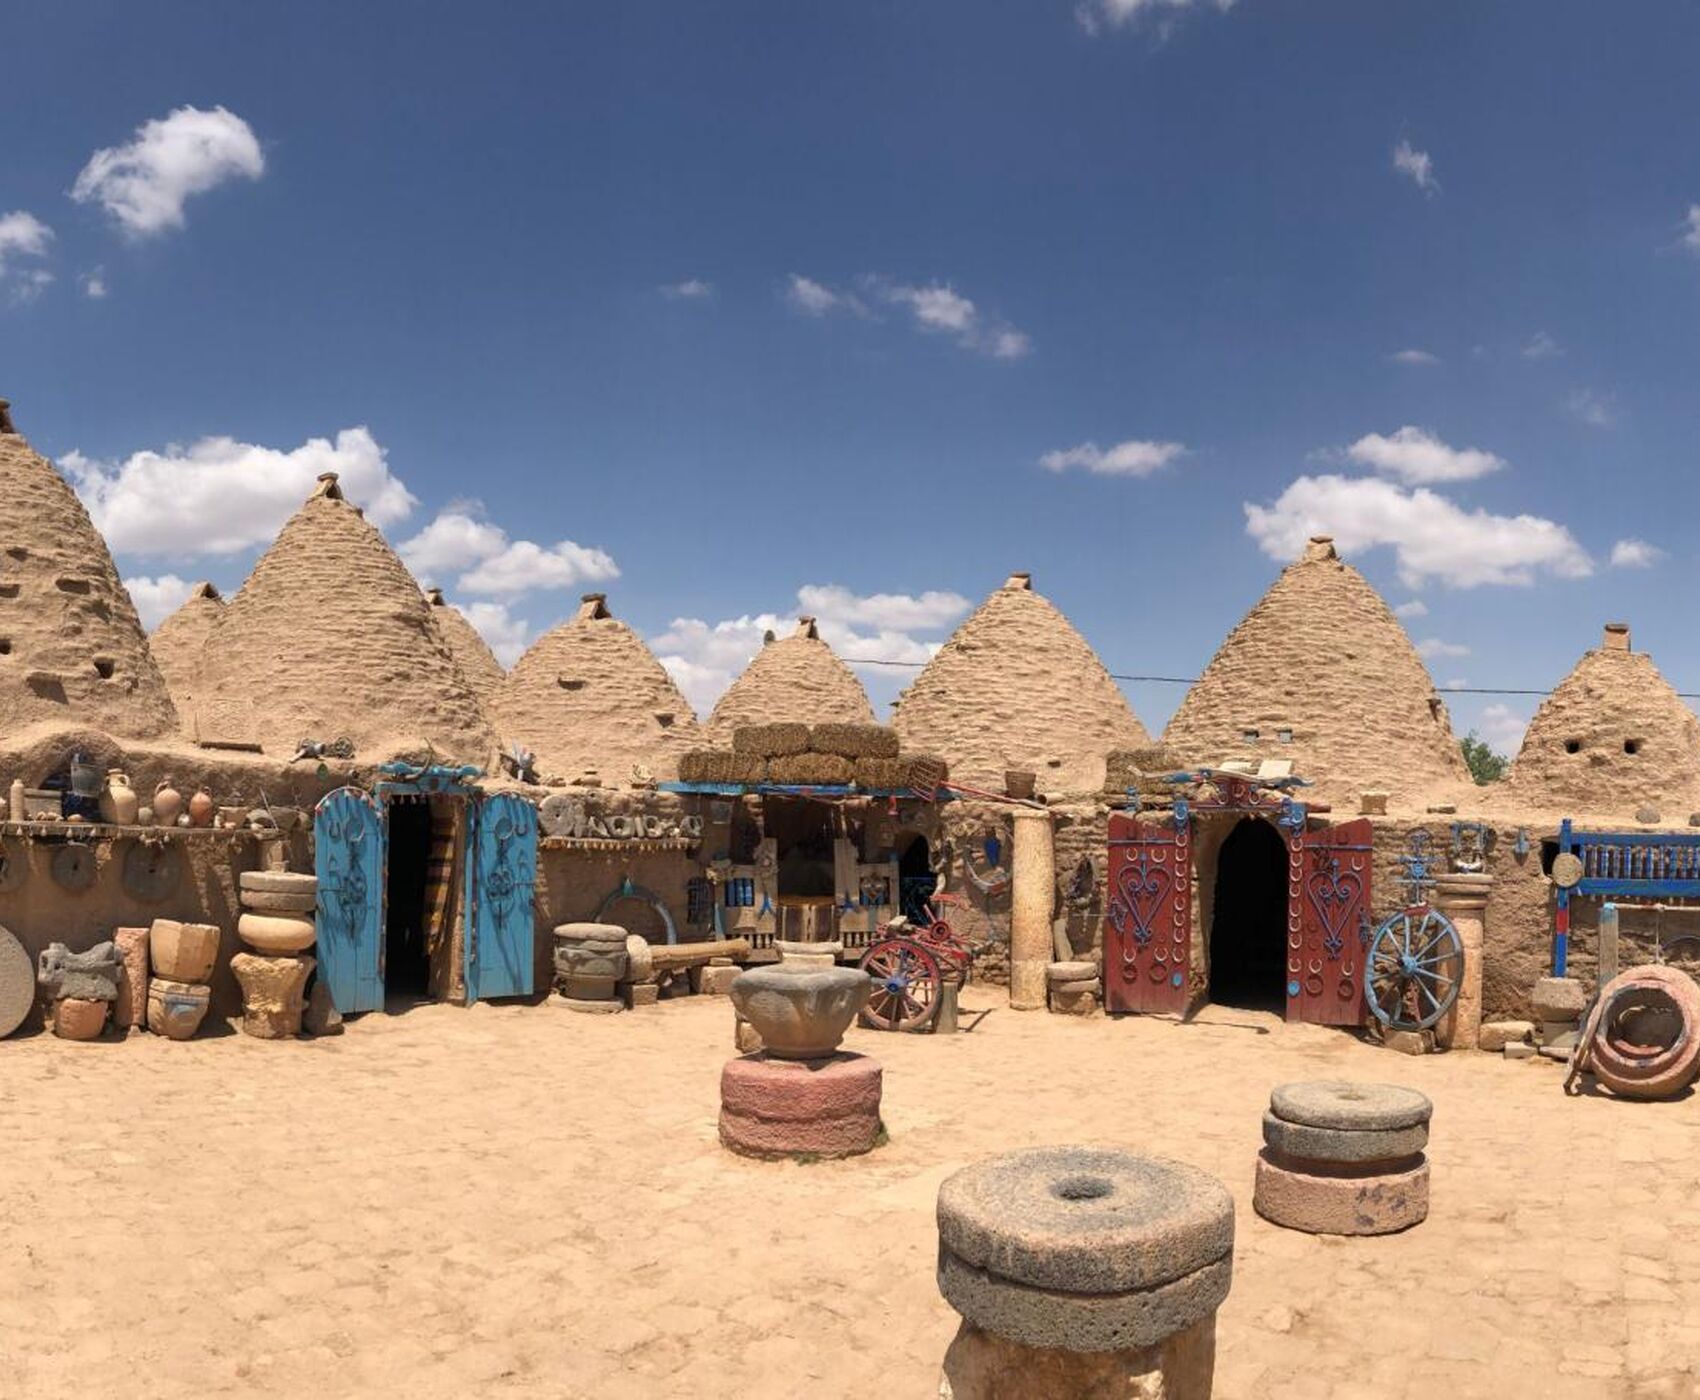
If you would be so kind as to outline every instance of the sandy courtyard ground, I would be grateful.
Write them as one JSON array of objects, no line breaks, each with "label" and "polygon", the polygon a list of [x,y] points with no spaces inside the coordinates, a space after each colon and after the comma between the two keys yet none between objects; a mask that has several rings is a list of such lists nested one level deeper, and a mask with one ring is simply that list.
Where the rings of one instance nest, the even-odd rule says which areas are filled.
[{"label": "sandy courtyard ground", "polygon": [[[890,1144],[869,1157],[831,1165],[757,1164],[731,1158],[716,1145],[717,1072],[731,1050],[731,1011],[725,1000],[700,998],[611,1018],[578,1016],[562,1007],[436,1008],[362,1019],[338,1040],[276,1044],[239,1037],[76,1045],[41,1035],[0,1043],[0,1394],[22,1396],[548,1396],[931,1397],[955,1321],[933,1284],[934,1194],[944,1175],[981,1155],[1022,1145],[1093,1141],[1197,1163],[1229,1184],[1239,1208],[1233,1292],[1219,1318],[1218,1397],[1689,1396],[1700,1392],[1700,1101],[1645,1106],[1561,1096],[1559,1068],[1462,1054],[1411,1061],[1342,1034],[1219,1009],[1189,1027],[1159,1020],[1083,1021],[997,1009],[973,1033],[950,1038],[850,1035],[884,1062]],[[1274,1229],[1249,1208],[1260,1113],[1273,1082],[1312,1077],[1388,1078],[1433,1096],[1433,1215],[1412,1233],[1378,1240],[1334,1241]],[[993,1004],[996,990],[970,989],[972,1006]]]}]

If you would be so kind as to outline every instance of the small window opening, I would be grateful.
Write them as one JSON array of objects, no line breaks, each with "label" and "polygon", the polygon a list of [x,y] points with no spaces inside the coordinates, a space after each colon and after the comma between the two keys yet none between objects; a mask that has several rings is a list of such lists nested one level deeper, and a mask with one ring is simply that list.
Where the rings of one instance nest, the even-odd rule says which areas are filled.
[{"label": "small window opening", "polygon": [[558,677],[558,685],[563,689],[569,691],[578,691],[583,689],[586,683],[583,679],[571,679],[564,677]]},{"label": "small window opening", "polygon": [[102,679],[111,679],[115,672],[115,663],[113,659],[105,657],[95,657],[93,661],[94,668],[98,676]]},{"label": "small window opening", "polygon": [[12,652],[12,641],[8,638],[0,638],[0,655],[10,655]]},{"label": "small window opening", "polygon": [[1623,750],[1626,755],[1635,755],[1639,753],[1641,746],[1641,740],[1637,739],[1626,739],[1623,744]]},{"label": "small window opening", "polygon": [[656,719],[660,727],[664,729],[668,729],[672,727],[676,717],[670,713],[656,713]]},{"label": "small window opening", "polygon": [[0,583],[0,598],[10,599],[18,597],[21,591],[21,584],[14,582]]},{"label": "small window opening", "polygon": [[87,595],[90,591],[90,582],[86,579],[71,577],[61,577],[56,580],[56,587],[63,592],[76,595]]},{"label": "small window opening", "polygon": [[1559,852],[1559,842],[1552,839],[1545,839],[1541,841],[1540,850],[1541,871],[1543,875],[1550,876],[1553,864]]},{"label": "small window opening", "polygon": [[1565,741],[1564,746],[1566,754],[1576,754],[1580,752],[1582,748],[1582,742],[1578,739],[1570,739]]},{"label": "small window opening", "polygon": [[1293,731],[1289,728],[1284,728],[1277,731],[1277,738],[1280,743],[1289,744],[1293,741]]},{"label": "small window opening", "polygon": [[1242,740],[1248,742],[1257,742],[1260,738],[1260,732],[1256,729],[1244,729],[1242,732]]}]

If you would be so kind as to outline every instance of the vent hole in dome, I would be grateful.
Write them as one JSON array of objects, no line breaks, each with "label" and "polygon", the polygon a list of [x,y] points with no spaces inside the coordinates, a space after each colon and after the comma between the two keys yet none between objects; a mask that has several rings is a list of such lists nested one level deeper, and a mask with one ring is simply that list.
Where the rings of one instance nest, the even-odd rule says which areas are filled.
[{"label": "vent hole in dome", "polygon": [[76,595],[87,595],[90,590],[89,580],[72,577],[61,577],[56,580],[56,587],[64,593]]},{"label": "vent hole in dome", "polygon": [[15,598],[19,596],[21,589],[21,585],[15,582],[0,583],[0,598]]},{"label": "vent hole in dome", "polygon": [[557,678],[557,682],[560,688],[569,691],[579,691],[585,687],[586,682],[581,679],[572,679],[562,676]]},{"label": "vent hole in dome", "polygon": [[675,716],[670,713],[657,713],[655,717],[660,727],[665,729],[673,727]]},{"label": "vent hole in dome", "polygon": [[1576,754],[1580,752],[1582,748],[1582,742],[1578,739],[1570,739],[1565,741],[1564,745],[1564,749],[1567,754]]},{"label": "vent hole in dome", "polygon": [[93,659],[94,670],[101,679],[110,679],[114,676],[116,667],[114,659],[104,657],[97,657]]},{"label": "vent hole in dome", "polygon": [[0,638],[0,656],[3,656],[12,654],[13,646],[10,638]]},{"label": "vent hole in dome", "polygon": [[1642,740],[1633,738],[1624,740],[1623,747],[1624,753],[1631,756],[1636,755],[1640,752]]}]

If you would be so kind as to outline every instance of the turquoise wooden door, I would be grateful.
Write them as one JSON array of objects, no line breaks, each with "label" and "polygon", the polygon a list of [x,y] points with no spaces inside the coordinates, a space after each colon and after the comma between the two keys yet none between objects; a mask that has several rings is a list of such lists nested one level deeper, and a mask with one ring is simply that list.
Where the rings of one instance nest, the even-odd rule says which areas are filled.
[{"label": "turquoise wooden door", "polygon": [[344,1015],[383,1008],[384,994],[382,965],[386,832],[383,814],[371,796],[355,788],[340,788],[320,800],[314,815],[315,872],[318,883],[316,920],[318,975],[326,981],[335,1008]]},{"label": "turquoise wooden door", "polygon": [[537,854],[537,811],[531,803],[513,794],[499,793],[484,797],[473,810],[468,841],[469,860],[466,977],[468,1000],[532,994],[534,985],[535,891]]}]

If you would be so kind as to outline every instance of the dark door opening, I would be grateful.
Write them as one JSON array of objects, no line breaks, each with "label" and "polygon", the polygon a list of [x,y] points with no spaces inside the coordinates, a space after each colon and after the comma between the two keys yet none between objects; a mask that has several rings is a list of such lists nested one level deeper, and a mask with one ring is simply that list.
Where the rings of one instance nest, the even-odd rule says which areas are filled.
[{"label": "dark door opening", "polygon": [[384,981],[386,999],[418,1000],[427,996],[430,990],[430,961],[427,933],[427,887],[432,838],[431,807],[426,801],[392,801],[387,805],[389,822]]},{"label": "dark door opening", "polygon": [[1211,1002],[1249,1009],[1284,1010],[1286,1002],[1287,847],[1278,832],[1264,820],[1249,818],[1240,821],[1222,844],[1218,856],[1209,944],[1209,993]]},{"label": "dark door opening", "polygon": [[915,924],[928,924],[931,917],[925,902],[936,891],[937,877],[932,868],[930,845],[924,836],[915,833],[902,847],[899,857],[899,876],[901,913]]}]

